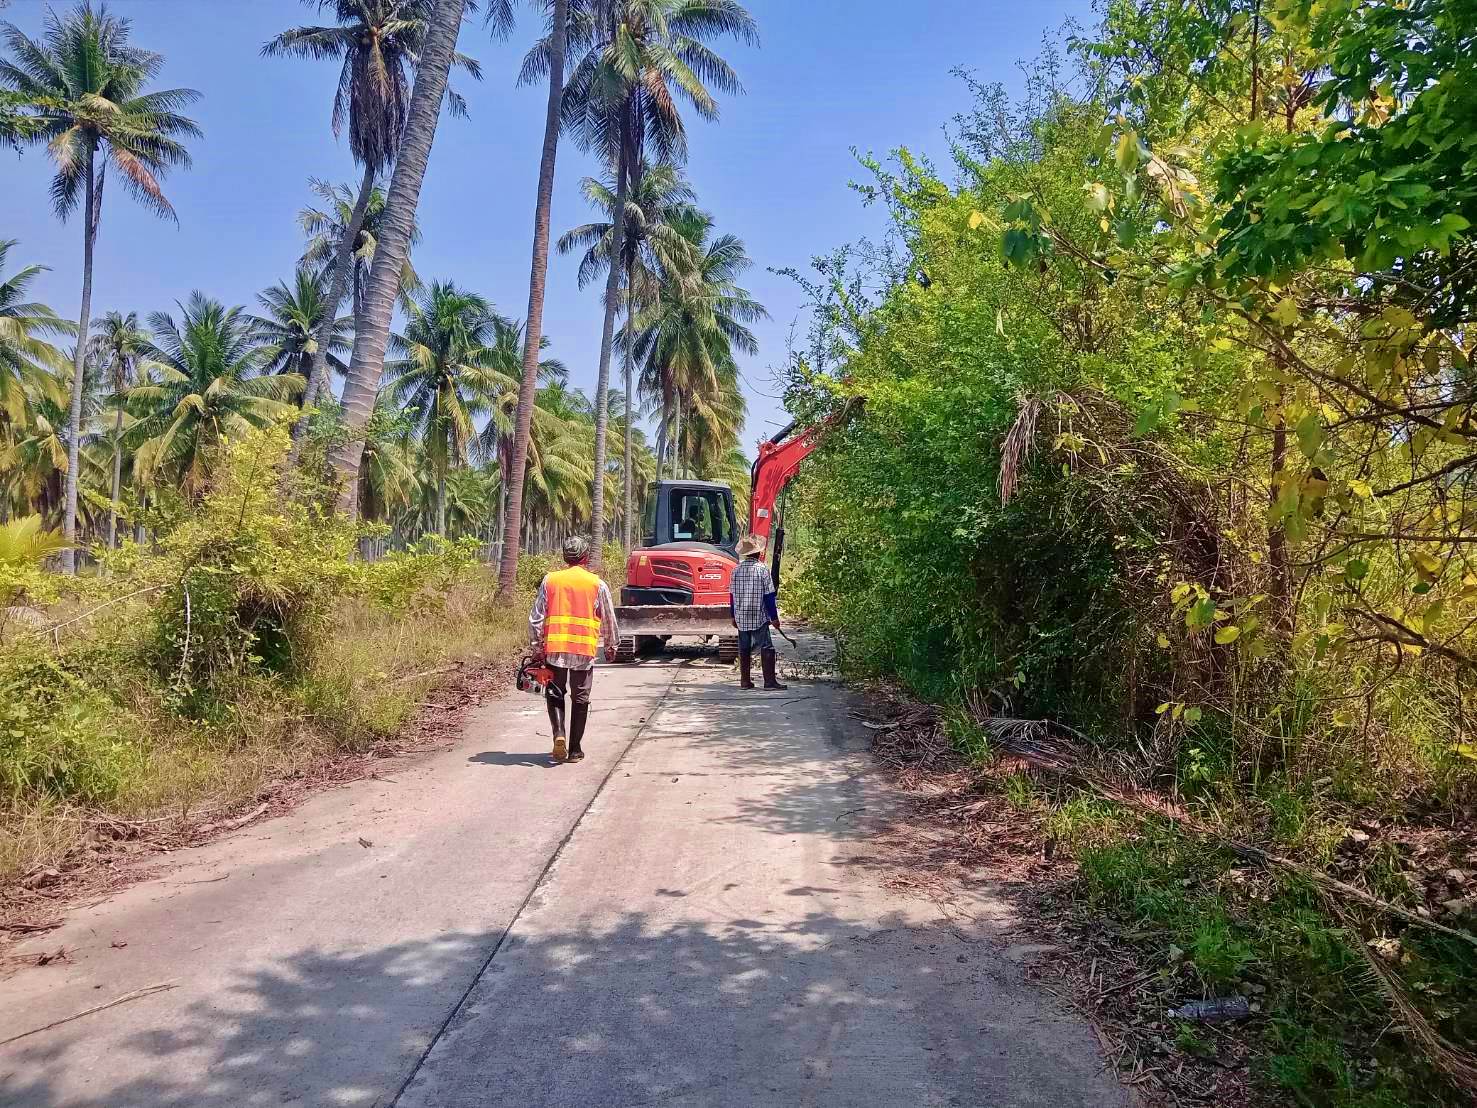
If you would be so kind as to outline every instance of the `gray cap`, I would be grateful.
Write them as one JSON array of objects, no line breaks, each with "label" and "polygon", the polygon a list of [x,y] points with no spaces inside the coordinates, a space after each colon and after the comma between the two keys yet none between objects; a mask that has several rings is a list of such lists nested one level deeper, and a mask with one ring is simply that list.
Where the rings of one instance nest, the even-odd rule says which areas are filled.
[{"label": "gray cap", "polygon": [[589,557],[589,543],[583,536],[575,535],[565,539],[562,545],[562,554],[566,563],[573,565],[583,562]]}]

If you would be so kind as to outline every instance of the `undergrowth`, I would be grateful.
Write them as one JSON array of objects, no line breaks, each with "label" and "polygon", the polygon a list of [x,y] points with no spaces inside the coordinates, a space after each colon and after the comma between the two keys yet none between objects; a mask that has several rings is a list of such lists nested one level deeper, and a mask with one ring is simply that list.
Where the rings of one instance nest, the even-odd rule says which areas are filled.
[{"label": "undergrowth", "polygon": [[433,540],[370,565],[352,559],[354,529],[319,510],[312,494],[279,503],[275,474],[286,444],[281,430],[254,434],[222,449],[208,493],[197,502],[176,504],[166,530],[149,549],[131,545],[111,557],[110,576],[75,583],[47,612],[57,623],[76,620],[54,636],[12,627],[0,656],[0,887],[69,858],[99,817],[128,822],[237,807],[261,795],[273,782],[304,774],[327,758],[376,749],[398,734],[436,686],[461,665],[514,659],[526,644],[526,610],[547,559],[524,558],[516,596],[499,601],[495,568],[478,565],[473,546]]}]

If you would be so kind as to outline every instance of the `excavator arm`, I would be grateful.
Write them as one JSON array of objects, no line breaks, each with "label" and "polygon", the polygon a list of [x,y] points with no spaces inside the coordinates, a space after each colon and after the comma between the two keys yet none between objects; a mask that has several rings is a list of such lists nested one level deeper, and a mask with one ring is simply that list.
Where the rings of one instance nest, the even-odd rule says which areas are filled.
[{"label": "excavator arm", "polygon": [[758,456],[752,468],[749,531],[768,540],[776,523],[776,508],[780,495],[796,475],[802,462],[817,448],[828,433],[846,423],[862,403],[861,397],[853,397],[840,409],[824,420],[795,434],[793,424],[771,440],[760,445]]},{"label": "excavator arm", "polygon": [[779,504],[782,493],[799,471],[800,465],[821,443],[829,433],[846,424],[863,402],[861,397],[853,397],[826,419],[795,434],[793,424],[771,440],[761,444],[752,470],[749,530],[768,541],[771,557],[771,574],[777,590],[780,583],[785,534]]}]

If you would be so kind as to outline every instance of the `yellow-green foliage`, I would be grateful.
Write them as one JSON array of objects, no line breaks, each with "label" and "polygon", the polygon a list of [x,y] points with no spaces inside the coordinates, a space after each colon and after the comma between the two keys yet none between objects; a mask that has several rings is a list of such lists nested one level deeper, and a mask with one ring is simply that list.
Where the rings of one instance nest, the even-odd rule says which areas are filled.
[{"label": "yellow-green foliage", "polygon": [[[321,510],[318,498],[301,491],[282,498],[277,481],[288,440],[281,428],[255,432],[223,445],[210,461],[206,493],[174,510],[149,548],[129,544],[107,558],[110,574],[75,586],[59,621],[72,620],[55,638],[27,626],[13,626],[0,662],[0,881],[59,856],[75,841],[75,806],[96,807],[128,817],[233,803],[337,751],[369,749],[393,737],[438,682],[463,663],[514,657],[526,641],[527,592],[499,601],[495,569],[477,564],[475,543],[432,541],[367,565],[354,559],[355,530]],[[29,564],[30,595],[57,594],[56,581]],[[543,566],[528,564],[524,575],[541,574]]]},{"label": "yellow-green foliage", "polygon": [[4,633],[5,623],[4,609],[28,600],[42,603],[55,599],[56,591],[54,582],[43,570],[44,559],[64,548],[64,541],[58,532],[44,530],[39,514],[0,524],[0,636]]}]

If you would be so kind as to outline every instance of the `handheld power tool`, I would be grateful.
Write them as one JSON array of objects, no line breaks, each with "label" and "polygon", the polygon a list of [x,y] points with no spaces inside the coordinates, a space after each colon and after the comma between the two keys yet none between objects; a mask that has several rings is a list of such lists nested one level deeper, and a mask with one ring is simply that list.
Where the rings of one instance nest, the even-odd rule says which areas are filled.
[{"label": "handheld power tool", "polygon": [[522,660],[516,678],[516,686],[520,691],[541,696],[554,680],[553,669],[544,660],[537,660],[532,656],[525,656]]}]

